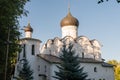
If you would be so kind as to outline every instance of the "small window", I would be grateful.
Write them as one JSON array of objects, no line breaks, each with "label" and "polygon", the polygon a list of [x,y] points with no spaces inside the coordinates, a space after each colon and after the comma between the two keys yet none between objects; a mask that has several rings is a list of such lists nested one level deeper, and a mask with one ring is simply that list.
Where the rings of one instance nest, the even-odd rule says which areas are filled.
[{"label": "small window", "polygon": [[42,80],[47,80],[46,76],[42,76]]},{"label": "small window", "polygon": [[39,80],[47,80],[47,76],[43,74],[39,74]]},{"label": "small window", "polygon": [[32,45],[31,53],[32,51],[32,53],[30,54],[35,55],[35,47],[36,46]]},{"label": "small window", "polygon": [[23,47],[23,57],[26,58],[26,44],[24,44]]},{"label": "small window", "polygon": [[94,72],[97,72],[97,68],[95,66],[94,68]]},{"label": "small window", "polygon": [[96,57],[94,53],[93,57],[95,61],[95,59]]},{"label": "small window", "polygon": [[47,70],[46,71],[47,67],[45,64],[45,73]]},{"label": "small window", "polygon": [[84,52],[82,52],[82,58],[84,58]]},{"label": "small window", "polygon": [[18,62],[20,59],[20,53],[18,53]]},{"label": "small window", "polygon": [[38,65],[38,71],[40,71],[40,65]]}]

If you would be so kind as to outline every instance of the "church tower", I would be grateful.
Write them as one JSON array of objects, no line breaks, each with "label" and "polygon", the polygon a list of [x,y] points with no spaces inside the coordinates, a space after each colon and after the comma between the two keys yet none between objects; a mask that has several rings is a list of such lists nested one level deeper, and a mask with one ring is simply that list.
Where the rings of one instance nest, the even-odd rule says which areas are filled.
[{"label": "church tower", "polygon": [[66,17],[64,17],[61,21],[60,25],[61,25],[62,34],[62,38],[64,38],[66,36],[70,36],[74,38],[77,38],[78,34],[78,30],[79,22],[77,19],[78,18],[73,17],[71,13],[70,14],[70,10],[69,8],[68,15],[67,13]]},{"label": "church tower", "polygon": [[38,39],[32,38],[33,29],[32,28],[29,22],[28,24],[24,29],[25,34],[25,38],[20,39],[21,51],[22,52],[18,53],[17,64],[16,65],[15,72],[15,76],[18,76],[19,74],[20,69],[22,68],[22,64],[25,58],[26,59],[30,62],[29,63],[31,68],[32,71],[33,69],[34,74],[33,72],[33,77],[38,77],[37,73],[34,72],[37,72],[36,67],[37,62],[36,64],[36,58],[37,54],[39,54],[40,45],[41,41]]},{"label": "church tower", "polygon": [[25,34],[25,38],[22,38],[20,41],[21,47],[22,45],[22,50],[21,55],[24,57],[28,58],[32,56],[36,56],[34,55],[39,54],[39,49],[41,41],[38,39],[32,38],[33,29],[30,24],[29,22],[28,24],[24,29]]}]

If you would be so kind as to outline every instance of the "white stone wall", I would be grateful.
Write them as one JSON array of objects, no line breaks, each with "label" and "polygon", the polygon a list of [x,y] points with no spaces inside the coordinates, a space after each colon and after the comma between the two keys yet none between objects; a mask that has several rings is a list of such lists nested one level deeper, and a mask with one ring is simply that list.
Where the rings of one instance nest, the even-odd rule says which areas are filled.
[{"label": "white stone wall", "polygon": [[[26,51],[26,57],[29,62],[31,66],[30,66],[33,71],[33,74],[34,78],[37,78],[33,80],[37,80],[38,74],[36,69],[37,65],[36,67],[37,64],[36,61],[37,63],[36,59],[36,55],[39,54],[40,42],[39,41],[31,40],[33,39],[29,40],[25,40],[25,43],[24,40],[22,44],[26,44],[26,49],[25,47]],[[32,45],[36,46],[35,47],[35,55],[30,54],[32,53],[32,51],[31,53],[32,49]]]},{"label": "white stone wall", "polygon": [[59,71],[57,67],[55,66],[58,64],[51,64],[50,69],[50,80],[59,80],[51,76],[55,76],[55,71],[59,72],[57,71]]},{"label": "white stone wall", "polygon": [[42,80],[42,77],[44,76],[39,76],[40,75],[46,75],[46,80],[50,80],[50,70],[51,64],[43,59],[39,57],[37,57],[37,61],[36,68],[37,72],[36,72],[38,76],[36,76],[39,78],[37,79],[33,79],[36,80]]},{"label": "white stone wall", "polygon": [[[84,67],[84,72],[87,72],[88,75],[87,79],[96,80],[100,80],[98,79],[104,80],[102,79],[109,80],[114,80],[114,73],[112,72],[114,72],[112,67],[104,67],[100,64],[102,63],[81,63],[81,67]],[[56,76],[55,75],[54,71],[59,71],[57,67],[56,68],[56,64],[53,64],[51,67],[51,74],[50,72],[51,76]],[[52,80],[58,80],[52,77],[49,79]],[[96,71],[98,72],[94,72],[94,68],[96,67]]]},{"label": "white stone wall", "polygon": [[[29,62],[29,64],[32,71],[33,69],[33,77],[37,79],[33,79],[36,80],[40,80],[36,78],[38,77],[38,74],[36,69],[37,65],[36,67],[37,64],[36,55],[39,54],[40,42],[39,40],[31,39],[30,39],[25,38],[21,40],[20,43],[22,47],[22,51],[18,54],[19,60],[17,62],[16,66],[15,70],[16,68],[15,72],[15,76],[17,76],[19,72],[18,69],[22,68],[21,67],[21,60],[25,58],[23,58],[23,53],[24,51],[23,50],[24,46],[23,46],[25,43],[25,50],[26,58]],[[32,45],[34,45],[35,53],[35,55],[32,55]]]},{"label": "white stone wall", "polygon": [[32,32],[28,31],[26,32],[25,33],[25,37],[28,38],[32,38]]},{"label": "white stone wall", "polygon": [[63,26],[62,29],[62,38],[64,38],[66,36],[70,36],[74,38],[76,38],[78,35],[77,27],[78,29],[78,27],[70,25],[71,26]]},{"label": "white stone wall", "polygon": [[[104,67],[99,63],[81,63],[81,67],[82,65],[84,67],[84,71],[88,72],[88,80],[89,78],[92,79],[98,80],[101,79],[110,80],[114,80],[114,72],[113,74],[114,70],[113,72],[113,67]],[[96,71],[98,72],[94,72],[94,68],[96,67]]]},{"label": "white stone wall", "polygon": [[39,54],[40,43],[41,42],[33,39],[27,39],[25,40],[21,40],[20,43],[22,46],[22,50],[20,54],[23,55],[23,45],[25,44],[26,45],[25,50],[26,48],[25,52],[26,50],[26,56],[31,57],[32,45],[34,45],[35,49],[35,55],[38,54]]}]

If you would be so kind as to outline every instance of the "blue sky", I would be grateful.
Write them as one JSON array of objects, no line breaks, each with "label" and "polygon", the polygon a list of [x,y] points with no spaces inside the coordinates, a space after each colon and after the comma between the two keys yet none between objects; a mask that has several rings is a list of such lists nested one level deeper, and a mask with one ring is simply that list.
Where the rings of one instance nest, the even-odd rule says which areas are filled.
[{"label": "blue sky", "polygon": [[[22,28],[28,24],[29,21],[31,25],[34,30],[33,34],[33,38],[36,38],[41,40],[43,45],[48,39],[52,39],[55,37],[61,37],[61,30],[60,23],[61,19],[67,15],[68,9],[68,2],[70,2],[70,10],[73,16],[77,18],[79,20],[80,26],[79,24],[78,34],[79,36],[83,35],[88,37],[91,41],[91,39],[96,39],[101,42],[101,43],[103,46],[101,50],[102,50],[102,52],[101,54],[104,59],[109,60],[114,59],[120,61],[120,4],[117,3],[116,0],[109,0],[109,2],[105,2],[100,4],[96,4],[98,0],[32,0],[26,4],[25,9],[29,11],[29,13],[27,17],[24,17],[20,18],[20,24],[21,28]],[[22,30],[23,36],[21,37],[24,37],[24,34]]]}]

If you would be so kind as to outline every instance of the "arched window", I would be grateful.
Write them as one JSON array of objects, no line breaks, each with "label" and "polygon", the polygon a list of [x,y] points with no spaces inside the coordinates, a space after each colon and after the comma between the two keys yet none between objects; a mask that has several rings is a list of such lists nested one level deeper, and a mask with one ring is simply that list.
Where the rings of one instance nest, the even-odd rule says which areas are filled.
[{"label": "arched window", "polygon": [[94,72],[97,72],[97,67],[94,67]]}]

